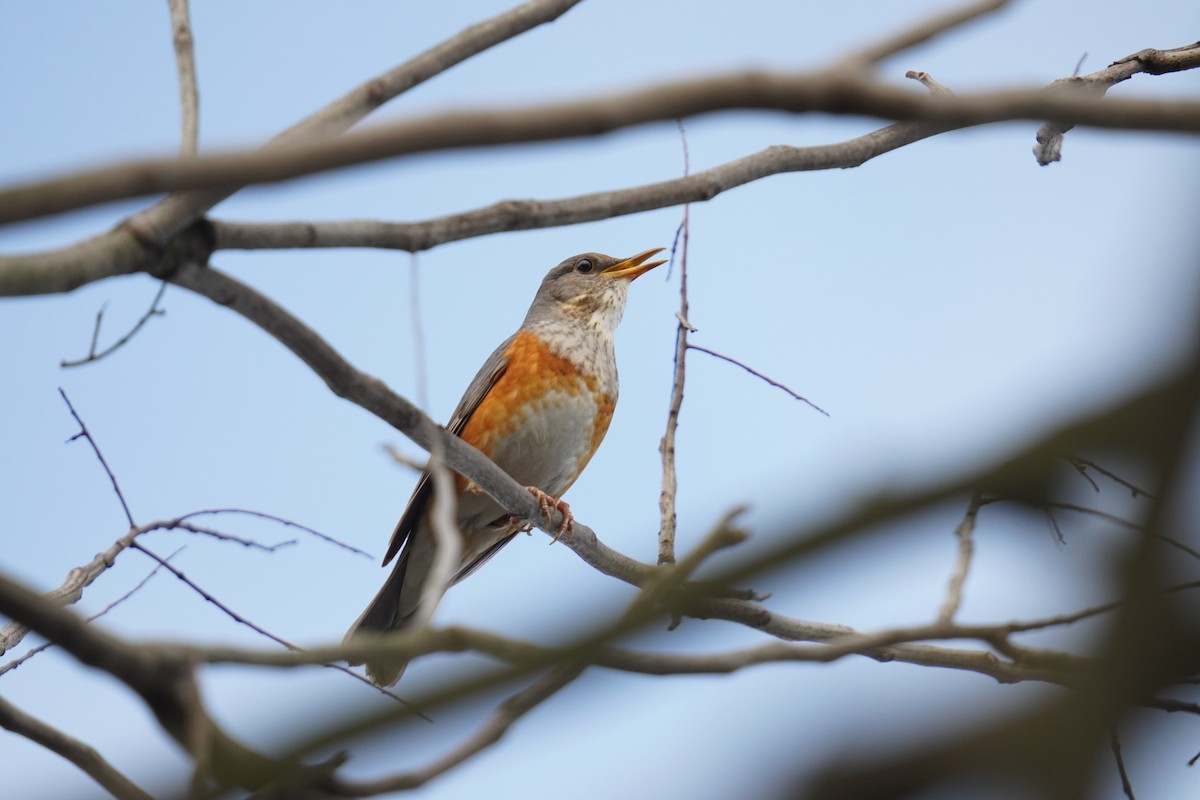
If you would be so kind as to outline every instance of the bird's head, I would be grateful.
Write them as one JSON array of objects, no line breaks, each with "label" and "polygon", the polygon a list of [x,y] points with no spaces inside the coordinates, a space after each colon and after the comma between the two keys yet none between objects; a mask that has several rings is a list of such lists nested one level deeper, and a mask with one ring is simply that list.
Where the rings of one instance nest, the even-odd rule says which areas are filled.
[{"label": "bird's head", "polygon": [[566,259],[549,271],[542,282],[527,317],[527,322],[549,321],[554,318],[582,321],[611,333],[621,318],[625,306],[629,284],[639,276],[662,264],[666,260],[648,260],[664,248],[654,248],[628,258],[619,258],[597,253],[585,253]]}]

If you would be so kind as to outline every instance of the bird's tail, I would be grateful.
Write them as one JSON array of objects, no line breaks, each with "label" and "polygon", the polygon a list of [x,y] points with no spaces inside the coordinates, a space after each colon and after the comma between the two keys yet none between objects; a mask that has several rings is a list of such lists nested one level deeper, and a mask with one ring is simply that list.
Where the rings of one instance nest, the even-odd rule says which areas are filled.
[{"label": "bird's tail", "polygon": [[[401,592],[404,582],[409,553],[403,553],[386,582],[365,610],[347,632],[344,641],[361,640],[384,636],[393,632],[403,630],[411,624],[415,617],[415,608],[401,614]],[[397,682],[407,667],[407,659],[380,659],[366,662],[368,676],[378,686],[389,686]],[[360,663],[351,661],[354,666]]]}]

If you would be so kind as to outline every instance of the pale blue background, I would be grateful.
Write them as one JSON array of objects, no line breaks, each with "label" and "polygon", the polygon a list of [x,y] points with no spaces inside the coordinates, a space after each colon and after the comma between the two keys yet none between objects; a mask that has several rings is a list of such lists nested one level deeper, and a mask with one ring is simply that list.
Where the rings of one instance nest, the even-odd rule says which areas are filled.
[{"label": "pale blue background", "polygon": [[[690,266],[695,342],[743,359],[830,410],[827,419],[730,366],[692,354],[680,431],[680,547],[689,549],[732,504],[750,503],[751,548],[768,544],[796,519],[814,525],[881,486],[916,486],[1019,445],[1083,407],[1099,408],[1161,372],[1194,333],[1198,142],[1181,136],[1072,131],[1063,163],[1040,169],[1030,154],[1036,124],[1015,123],[940,136],[850,170],[771,177],[692,208]],[[107,304],[104,342],[124,331],[150,303],[156,284],[142,275],[91,285],[69,295],[0,302],[0,493],[4,571],[46,590],[125,532],[123,515],[87,446],[62,443],[76,430],[55,389],[64,386],[100,442],[141,524],[205,507],[242,506],[290,517],[379,554],[413,482],[380,451],[385,441],[419,452],[377,419],[342,401],[267,335],[206,300],[172,287],[160,318],[104,363],[63,371],[58,361],[85,353],[97,309]],[[829,666],[769,665],[728,677],[652,678],[594,671],[528,717],[497,747],[419,792],[421,797],[611,797],[617,792],[675,797],[755,796],[773,777],[804,774],[831,758],[879,755],[1047,695],[1045,686],[1002,687],[980,677],[856,659]],[[419,263],[431,414],[444,419],[483,357],[517,325],[542,273],[564,256],[590,249],[621,255],[671,243],[680,208],[601,223],[452,243],[418,257],[382,251],[218,252],[213,263],[263,291],[318,330],[353,363],[416,398],[409,273]],[[377,116],[393,120],[445,108],[563,99],[740,67],[810,70],[945,3],[591,2],[408,93]],[[5,184],[120,158],[173,154],[178,142],[177,90],[165,3],[35,3],[0,6],[0,178]],[[204,149],[254,145],[373,75],[509,4],[477,1],[427,5],[382,2],[194,3]],[[423,156],[240,193],[214,212],[229,220],[422,219],[511,198],[553,198],[674,178],[683,168],[676,126],[656,124],[589,141]],[[1084,73],[1146,47],[1175,47],[1197,38],[1195,3],[1028,2],[884,64],[887,80],[922,68],[956,91],[1044,83],[1070,73],[1085,51]],[[662,269],[636,283],[619,339],[622,397],[606,445],[567,499],[608,544],[647,561],[655,555],[660,439],[669,395],[677,280]],[[755,583],[780,613],[872,629],[931,620],[943,597],[960,503]],[[335,642],[384,578],[375,564],[307,538],[271,556],[180,534],[154,533],[146,542],[163,555],[186,543],[176,562],[190,577],[254,622],[300,645]],[[1112,596],[1101,580],[1128,533],[1064,517],[1067,545],[1057,544],[1043,520],[998,507],[984,509],[963,618],[982,623],[1072,610]],[[619,611],[632,594],[540,536],[519,540],[445,600],[437,618],[546,642],[568,638],[578,620]],[[183,760],[125,688],[49,652],[0,680],[5,698],[88,742],[150,790],[176,789]],[[216,717],[255,745],[381,699],[335,672],[208,669],[203,686]],[[829,144],[878,127],[874,120],[736,112],[686,122],[693,171],[775,144]],[[124,637],[268,647],[169,576],[160,576],[103,622]],[[1197,778],[1184,764],[1200,747],[1197,720],[1155,713],[1136,717],[1159,733],[1147,738],[1123,729],[1133,782],[1142,799],[1194,796]],[[385,746],[355,747],[350,773],[370,777],[421,764],[459,742],[495,701],[443,715]],[[0,738],[0,768],[12,797],[91,797],[99,792],[75,767],[18,737]],[[55,247],[103,230],[145,204],[138,200],[0,230],[2,252]],[[99,610],[146,574],[147,559],[130,552],[87,593],[80,611]],[[715,649],[758,640],[726,623],[688,622],[667,641],[679,649]],[[1113,94],[1197,96],[1200,74],[1134,78]],[[475,660],[450,656],[414,664],[401,688],[411,693]],[[289,531],[225,518],[219,526],[269,542],[292,537]],[[1108,757],[1097,761],[1095,798],[1120,797],[1115,768]],[[1118,491],[1096,501],[1075,481],[1064,496],[1121,505]]]}]

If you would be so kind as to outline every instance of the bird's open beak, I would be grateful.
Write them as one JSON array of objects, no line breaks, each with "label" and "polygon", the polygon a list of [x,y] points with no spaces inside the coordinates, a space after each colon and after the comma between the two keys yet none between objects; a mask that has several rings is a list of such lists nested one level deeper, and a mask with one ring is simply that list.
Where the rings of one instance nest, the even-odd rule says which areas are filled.
[{"label": "bird's open beak", "polygon": [[626,278],[631,282],[639,276],[659,265],[663,264],[666,260],[646,261],[652,256],[662,251],[665,248],[655,248],[638,254],[625,260],[619,262],[601,271],[600,274],[610,278]]}]

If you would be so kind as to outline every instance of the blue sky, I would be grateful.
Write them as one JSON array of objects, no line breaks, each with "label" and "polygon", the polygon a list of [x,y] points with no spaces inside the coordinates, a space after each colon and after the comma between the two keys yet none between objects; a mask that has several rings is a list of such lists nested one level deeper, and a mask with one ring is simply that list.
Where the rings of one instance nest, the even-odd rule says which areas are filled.
[{"label": "blue sky", "polygon": [[[691,208],[689,271],[695,342],[741,359],[822,405],[829,419],[730,366],[692,353],[678,443],[680,548],[693,546],[730,506],[747,502],[752,551],[795,526],[826,520],[876,488],[922,485],[1030,440],[1082,407],[1099,408],[1162,373],[1192,335],[1196,282],[1197,142],[1180,136],[1072,131],[1061,163],[1041,169],[1030,155],[1036,124],[1014,123],[938,136],[849,170],[770,177]],[[46,590],[125,532],[122,514],[90,451],[65,441],[76,430],[56,391],[63,387],[101,443],[140,523],[209,507],[246,507],[298,520],[380,556],[414,479],[382,454],[384,442],[419,452],[378,419],[339,399],[273,339],[207,300],[170,287],[161,317],[111,359],[76,370],[57,365],[86,351],[97,309],[106,307],[104,340],[122,333],[145,309],[158,287],[136,275],[57,296],[0,302],[0,504],[5,510],[3,570]],[[719,797],[755,784],[762,760],[781,760],[801,773],[836,755],[885,752],[994,711],[1023,708],[1050,690],[860,659],[829,666],[768,666],[731,676],[658,679],[594,671],[526,719],[498,747],[417,793],[432,799],[478,794],[600,798],[650,784],[667,796]],[[219,252],[212,262],[295,312],[355,364],[413,399],[418,387],[410,295],[417,270],[431,416],[444,420],[483,358],[518,325],[543,273],[567,255],[592,250],[625,255],[672,242],[680,208],[595,223],[451,243],[419,256],[381,251]],[[562,99],[728,69],[812,70],[946,3],[614,2],[584,2],[562,18],[449,71],[384,108],[380,120],[445,109]],[[178,146],[178,103],[166,5],[22,3],[0,9],[0,181],[7,184],[115,159],[172,154]],[[203,150],[255,145],[366,79],[510,4],[475,1],[427,7],[381,2],[260,4],[194,4]],[[554,198],[669,179],[683,172],[676,126],[657,124],[578,142],[427,155],[241,192],[214,210],[217,218],[252,221],[369,218],[413,221],[513,198]],[[1061,3],[1030,0],[883,64],[887,81],[921,68],[955,91],[1044,84],[1070,73],[1085,52],[1084,73],[1146,47],[1173,47],[1195,38],[1195,4],[1092,2],[1085,16]],[[607,544],[652,561],[658,524],[659,442],[666,420],[678,285],[663,268],[635,283],[618,342],[622,396],[605,445],[566,499]],[[180,534],[152,533],[149,542],[197,582],[261,626],[301,645],[335,642],[385,577],[376,565],[308,538],[271,556]],[[756,583],[779,613],[872,629],[933,619],[953,560],[954,504]],[[1015,512],[984,510],[975,569],[967,586],[964,620],[986,622],[1068,611],[1109,598],[1102,580],[1125,533],[1073,520],[1066,545]],[[446,598],[436,618],[541,641],[564,640],[578,620],[620,610],[631,593],[585,567],[569,550],[522,538]],[[1,679],[6,699],[87,741],[151,791],[177,787],[182,758],[126,690],[51,651]],[[211,669],[203,679],[217,719],[252,742],[381,700],[339,674]],[[731,112],[685,122],[693,171],[779,144],[829,144],[879,127],[869,119]],[[108,629],[131,638],[268,646],[165,575],[105,618]],[[1171,798],[1195,791],[1185,763],[1199,747],[1195,720],[1153,715],[1156,734],[1126,744],[1137,796]],[[460,740],[491,706],[464,708],[354,752],[351,773],[370,777],[422,763]],[[16,797],[90,796],[91,783],[71,766],[24,740],[5,736],[0,761]],[[0,230],[2,253],[58,247],[105,229],[146,203],[134,200]],[[152,565],[127,552],[78,607],[92,613],[129,589]],[[665,645],[705,651],[755,641],[726,623],[687,622]],[[1200,75],[1136,76],[1113,94],[1197,96]],[[401,687],[413,691],[478,662],[450,656],[415,663]],[[268,542],[293,538],[290,530],[224,519],[221,527]],[[1096,798],[1120,797],[1114,767],[1096,763]]]}]

